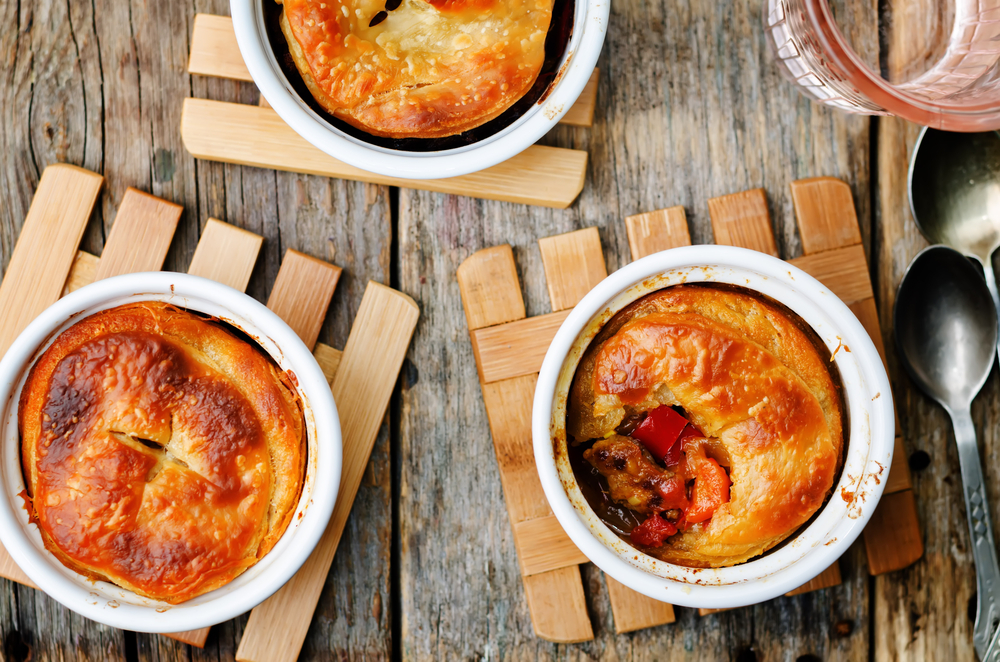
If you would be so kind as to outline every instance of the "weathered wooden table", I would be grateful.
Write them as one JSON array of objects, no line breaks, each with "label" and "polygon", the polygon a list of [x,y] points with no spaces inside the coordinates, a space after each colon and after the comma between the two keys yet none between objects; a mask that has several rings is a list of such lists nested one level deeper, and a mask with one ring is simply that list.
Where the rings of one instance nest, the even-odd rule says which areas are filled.
[{"label": "weathered wooden table", "polygon": [[[623,216],[679,204],[685,205],[695,243],[711,242],[707,198],[753,187],[766,187],[782,257],[801,254],[787,186],[794,179],[818,175],[843,177],[853,189],[885,330],[890,328],[894,290],[908,261],[924,244],[906,210],[905,165],[918,128],[898,120],[852,117],[812,105],[778,75],[761,30],[762,0],[613,0],[594,128],[558,127],[544,142],[589,150],[590,164],[585,191],[571,209],[555,211],[196,161],[185,152],[179,133],[181,99],[188,95],[254,103],[258,95],[253,85],[189,76],[185,68],[194,13],[229,13],[226,0],[187,2],[3,0],[0,33],[3,79],[0,95],[0,256],[6,265],[41,169],[62,160],[104,173],[107,183],[82,248],[99,254],[127,185],[185,205],[185,213],[165,269],[185,270],[205,221],[213,216],[261,234],[267,239],[248,292],[265,300],[285,248],[295,248],[345,267],[321,340],[341,348],[367,279],[387,282],[413,296],[423,309],[416,336],[303,651],[302,659],[610,659],[787,660],[840,659],[973,660],[969,606],[975,589],[957,462],[945,414],[909,384],[887,346],[911,465],[926,544],[925,558],[906,571],[870,579],[859,541],[841,561],[844,582],[840,587],[703,618],[678,607],[676,624],[616,637],[603,578],[590,566],[583,571],[597,639],[584,645],[556,646],[533,637],[455,274],[460,261],[480,248],[506,242],[515,246],[529,316],[549,311],[536,239],[581,227],[599,225],[610,271],[629,260]],[[118,631],[82,619],[39,592],[0,581],[0,635],[6,660],[232,660],[246,617],[215,627],[204,651],[162,637]],[[1000,394],[995,373],[973,408],[991,486],[1000,478]],[[872,2],[841,0],[837,10],[870,60],[878,62],[879,36]],[[908,32],[898,23],[881,31],[882,66],[891,70],[905,48],[917,49],[935,25]],[[991,488],[994,515],[1000,512],[997,488]]]}]

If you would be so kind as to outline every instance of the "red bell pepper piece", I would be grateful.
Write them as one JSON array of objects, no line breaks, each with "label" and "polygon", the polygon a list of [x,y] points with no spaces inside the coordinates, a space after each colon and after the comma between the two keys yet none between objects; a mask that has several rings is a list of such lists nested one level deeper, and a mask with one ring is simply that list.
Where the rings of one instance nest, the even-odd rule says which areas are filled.
[{"label": "red bell pepper piece", "polygon": [[676,444],[684,428],[688,425],[688,421],[669,406],[663,405],[649,412],[640,425],[632,432],[630,436],[640,441],[656,459],[663,460]]},{"label": "red bell pepper piece", "polygon": [[720,505],[729,501],[731,481],[725,471],[716,460],[707,457],[698,461],[695,470],[695,479],[690,507],[685,510],[683,518],[686,524],[694,524],[710,519],[714,514]]},{"label": "red bell pepper piece", "polygon": [[630,539],[634,544],[647,547],[658,547],[662,546],[665,540],[677,532],[677,528],[670,522],[656,514],[654,514],[638,526],[634,528],[630,534]]},{"label": "red bell pepper piece", "polygon": [[688,424],[683,430],[674,444],[665,455],[663,459],[665,466],[670,467],[680,464],[683,452],[684,443],[689,439],[696,438],[702,438],[702,434],[693,426]]}]

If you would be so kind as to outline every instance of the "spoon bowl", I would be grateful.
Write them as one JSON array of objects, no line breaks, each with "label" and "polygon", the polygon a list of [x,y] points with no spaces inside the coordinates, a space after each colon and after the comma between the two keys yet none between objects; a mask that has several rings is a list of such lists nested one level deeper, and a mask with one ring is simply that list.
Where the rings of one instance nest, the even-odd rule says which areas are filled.
[{"label": "spoon bowl", "polygon": [[912,214],[924,236],[932,243],[947,245],[986,264],[992,254],[1000,245],[1000,133],[995,131],[980,133],[953,133],[925,128],[916,143],[909,173],[909,195]]},{"label": "spoon bowl", "polygon": [[991,297],[982,276],[971,262],[959,252],[944,246],[932,246],[919,253],[909,267],[899,288],[894,311],[896,341],[905,367],[921,389],[950,410],[967,408],[985,383],[991,369],[997,340],[998,324]]}]

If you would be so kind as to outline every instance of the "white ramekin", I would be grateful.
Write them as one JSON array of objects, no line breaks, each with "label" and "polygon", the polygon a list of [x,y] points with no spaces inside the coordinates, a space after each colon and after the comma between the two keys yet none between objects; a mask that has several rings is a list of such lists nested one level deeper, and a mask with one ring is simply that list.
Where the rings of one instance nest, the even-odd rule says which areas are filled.
[{"label": "white ramekin", "polygon": [[[865,329],[842,301],[811,276],[788,263],[752,250],[704,244],[665,251],[632,263],[603,280],[572,311],[552,341],[538,378],[533,407],[532,430],[536,465],[547,498],[559,522],[579,549],[605,572],[632,589],[657,600],[688,607],[729,608],[763,602],[801,586],[830,566],[857,538],[879,502],[892,458],[895,428],[890,385],[881,359]],[[806,528],[771,552],[734,568],[696,569],[666,563],[646,555],[620,539],[595,515],[579,488],[567,456],[565,426],[567,393],[581,356],[603,324],[626,305],[647,294],[680,283],[727,283],[755,290],[787,306],[813,328],[831,352],[843,382],[849,433],[841,476],[829,500]]]},{"label": "white ramekin", "polygon": [[[329,385],[313,356],[291,328],[265,306],[243,293],[210,280],[178,273],[158,272],[133,274],[106,279],[77,290],[47,309],[22,332],[0,362],[0,401],[4,407],[0,431],[0,539],[15,562],[38,587],[65,606],[92,620],[127,630],[162,633],[198,629],[233,618],[262,602],[288,581],[310,555],[324,531],[332,513],[340,482],[342,445],[339,420]],[[126,303],[147,300],[162,301],[219,318],[253,337],[283,370],[294,372],[303,407],[308,439],[308,455],[304,488],[289,527],[271,551],[239,577],[223,587],[178,605],[148,599],[106,582],[94,582],[69,569],[46,550],[36,525],[30,522],[20,494],[25,488],[21,467],[17,419],[18,399],[31,365],[59,334],[85,316]]]},{"label": "white ramekin", "polygon": [[556,82],[542,104],[536,104],[515,122],[496,134],[468,146],[432,152],[411,152],[378,147],[351,136],[326,122],[300,97],[283,74],[268,40],[264,20],[263,3],[275,0],[231,0],[230,4],[235,32],[242,56],[253,79],[263,96],[282,119],[303,138],[322,151],[355,167],[382,175],[410,179],[435,179],[463,175],[482,170],[507,160],[531,146],[554,126],[576,101],[593,73],[605,38],[611,0],[576,0],[572,36],[561,61]]}]

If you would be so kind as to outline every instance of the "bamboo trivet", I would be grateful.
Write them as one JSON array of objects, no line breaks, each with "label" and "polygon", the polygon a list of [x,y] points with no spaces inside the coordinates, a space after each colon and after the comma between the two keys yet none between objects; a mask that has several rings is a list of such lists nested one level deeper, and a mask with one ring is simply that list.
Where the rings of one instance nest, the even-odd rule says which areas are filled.
[{"label": "bamboo trivet", "polygon": [[[312,350],[328,381],[340,378],[332,387],[340,410],[344,444],[343,476],[334,515],[321,543],[288,585],[306,583],[318,593],[312,603],[301,599],[295,604],[285,604],[283,614],[255,624],[254,612],[243,636],[283,637],[284,653],[296,658],[302,642],[286,636],[291,629],[287,622],[294,619],[304,635],[353,501],[419,313],[413,301],[405,295],[375,283],[369,283],[344,352],[315,342],[341,271],[337,267],[289,249],[285,255],[267,305],[287,323]],[[0,290],[0,305],[26,311],[24,315],[8,315],[0,323],[0,354],[35,316],[58,298],[103,276],[161,269],[182,208],[130,188],[125,195],[101,258],[76,250],[102,182],[102,176],[73,166],[57,165],[45,169]],[[189,273],[212,279],[242,291],[247,287],[263,238],[210,218],[190,264]],[[0,546],[0,575],[27,585],[33,585]],[[204,646],[209,628],[165,635],[196,646]],[[263,659],[278,659],[268,653]]]},{"label": "bamboo trivet", "polygon": [[[366,182],[558,208],[568,207],[583,189],[588,154],[584,151],[535,145],[505,162],[473,174],[437,180],[412,180],[378,175],[348,165],[315,148],[284,123],[262,99],[261,107],[199,99],[184,99],[181,124],[182,138],[187,149],[196,158]],[[199,14],[194,18],[188,73],[253,82],[239,51],[230,17]],[[598,73],[596,69],[579,99],[560,122],[578,126],[591,126],[595,107]]]},{"label": "bamboo trivet", "polygon": [[[598,232],[594,228],[539,240],[553,312],[526,319],[511,247],[484,248],[466,260],[457,272],[522,571],[535,630],[539,637],[561,641],[581,641],[592,637],[576,565],[586,561],[559,526],[547,506],[534,468],[529,421],[535,380],[547,348],[571,307],[606,275]],[[884,361],[884,351],[868,271],[850,191],[846,184],[830,177],[793,182],[792,193],[805,254],[789,262],[816,277],[847,303],[871,335]],[[888,476],[885,496],[864,536],[872,574],[878,574],[905,567],[920,557],[923,551],[907,465],[897,436],[894,465]],[[708,201],[716,241],[777,254],[764,192],[758,189]],[[681,206],[626,218],[626,226],[633,260],[666,249],[690,244],[686,218]],[[617,632],[623,632],[673,621],[673,612],[664,610],[652,618],[645,610],[648,599],[607,578]],[[836,585],[842,581],[837,563],[788,596]]]}]

